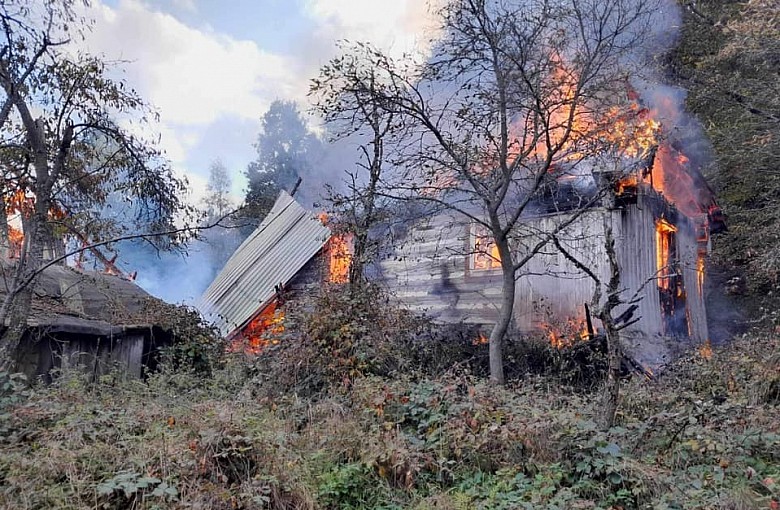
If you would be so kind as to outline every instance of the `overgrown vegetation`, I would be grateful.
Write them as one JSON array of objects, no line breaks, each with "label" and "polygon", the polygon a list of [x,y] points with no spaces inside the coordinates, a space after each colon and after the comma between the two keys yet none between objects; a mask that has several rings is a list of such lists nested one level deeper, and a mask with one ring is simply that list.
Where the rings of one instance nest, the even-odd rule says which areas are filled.
[{"label": "overgrown vegetation", "polygon": [[729,233],[715,242],[715,254],[719,263],[731,271],[726,291],[746,297],[748,313],[770,317],[778,302],[777,286],[780,275],[780,245],[779,218],[780,175],[777,171],[777,162],[780,155],[780,65],[780,22],[776,3],[763,0],[712,0],[705,2],[683,2],[686,7],[681,40],[669,63],[674,78],[689,92],[687,106],[702,122],[715,155],[706,177],[715,186],[719,200],[729,217]]},{"label": "overgrown vegetation", "polygon": [[371,294],[360,299],[328,291],[317,302],[290,315],[282,342],[255,361],[238,354],[217,364],[209,377],[192,371],[162,369],[143,382],[107,376],[90,385],[77,373],[64,372],[50,387],[22,385],[3,377],[0,407],[0,507],[9,508],[421,509],[608,508],[616,509],[775,508],[780,497],[780,411],[780,338],[756,331],[707,359],[696,353],[668,368],[657,381],[631,380],[623,394],[617,426],[605,432],[595,427],[594,385],[567,386],[559,373],[529,374],[528,366],[562,369],[540,346],[511,354],[517,376],[507,387],[494,387],[472,369],[484,365],[485,348],[463,331],[451,343],[437,342],[429,325],[387,305],[380,308]]}]

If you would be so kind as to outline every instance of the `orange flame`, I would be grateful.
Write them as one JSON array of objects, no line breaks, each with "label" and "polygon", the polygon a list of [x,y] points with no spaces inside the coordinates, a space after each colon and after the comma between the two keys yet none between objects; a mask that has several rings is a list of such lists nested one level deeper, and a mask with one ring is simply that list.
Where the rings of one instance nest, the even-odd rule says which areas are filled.
[{"label": "orange flame", "polygon": [[591,336],[587,328],[587,321],[583,318],[570,318],[562,324],[556,325],[542,322],[541,327],[545,332],[552,346],[559,349],[573,346],[575,343],[588,340]]},{"label": "orange flame", "polygon": [[697,266],[696,270],[697,274],[697,287],[699,292],[699,296],[703,299],[704,295],[705,271],[706,264],[705,253],[699,253],[697,260]]},{"label": "orange flame", "polygon": [[285,315],[283,310],[279,308],[275,300],[267,306],[248,323],[232,340],[228,349],[229,352],[243,352],[247,354],[254,355],[260,354],[263,350],[270,345],[277,345],[280,341],[280,335],[285,331],[284,320]]},{"label": "orange flame", "polygon": [[21,256],[21,252],[22,244],[24,240],[24,235],[21,230],[17,229],[10,225],[8,225],[9,241],[9,252],[8,256],[11,258],[18,258]]},{"label": "orange flame", "polygon": [[472,345],[476,346],[481,345],[485,345],[489,344],[489,338],[482,333],[481,333],[473,340],[472,341]]},{"label": "orange flame", "polygon": [[658,283],[659,287],[669,290],[671,287],[671,279],[673,271],[670,258],[674,234],[678,229],[663,218],[656,222],[656,268],[659,276]]},{"label": "orange flame", "polygon": [[488,236],[477,236],[475,241],[474,252],[472,259],[473,263],[473,269],[478,270],[496,269],[501,267],[501,260],[498,248],[494,241]]},{"label": "orange flame", "polygon": [[333,235],[328,243],[327,249],[328,257],[328,270],[327,281],[331,283],[341,284],[346,283],[349,279],[349,272],[352,260],[352,234]]}]

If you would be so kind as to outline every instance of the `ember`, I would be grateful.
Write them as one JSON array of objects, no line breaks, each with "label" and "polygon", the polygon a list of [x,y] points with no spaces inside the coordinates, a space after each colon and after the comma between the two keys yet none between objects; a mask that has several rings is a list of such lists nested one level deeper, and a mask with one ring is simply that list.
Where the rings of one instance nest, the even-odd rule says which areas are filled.
[{"label": "ember", "polygon": [[349,279],[349,274],[352,258],[352,245],[353,239],[351,234],[333,235],[328,243],[326,250],[328,254],[328,270],[327,281],[331,283],[341,284],[346,283]]},{"label": "ember", "polygon": [[270,345],[277,345],[280,341],[280,335],[285,331],[284,322],[284,311],[278,306],[275,300],[267,306],[248,323],[231,341],[228,350],[231,352],[238,352],[242,351],[247,354],[256,355],[261,353],[263,349]]}]

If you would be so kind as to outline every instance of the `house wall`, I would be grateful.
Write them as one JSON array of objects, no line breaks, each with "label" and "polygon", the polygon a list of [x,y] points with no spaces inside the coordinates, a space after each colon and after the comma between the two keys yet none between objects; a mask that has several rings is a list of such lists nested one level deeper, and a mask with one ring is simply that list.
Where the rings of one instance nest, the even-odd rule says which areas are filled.
[{"label": "house wall", "polygon": [[[646,195],[640,194],[635,203],[618,208],[594,208],[586,211],[558,236],[566,250],[594,272],[605,285],[609,279],[609,267],[604,245],[606,224],[611,224],[620,267],[624,300],[635,296],[638,308],[633,317],[642,319],[624,331],[626,340],[634,350],[645,351],[640,357],[661,363],[670,349],[657,347],[663,342],[664,327],[656,278],[655,221],[665,214],[671,222],[678,225],[677,239],[678,255],[687,293],[686,302],[693,340],[704,341],[707,335],[704,302],[696,284],[696,259],[699,248],[694,231],[687,219],[670,208],[661,197],[651,192]],[[428,314],[437,321],[491,324],[496,320],[501,291],[501,269],[469,270],[468,257],[471,244],[471,228],[465,220],[451,214],[441,214],[411,228],[392,254],[380,262],[381,278],[388,289],[405,307]],[[567,320],[585,318],[584,305],[593,301],[593,281],[550,244],[526,264],[518,274],[514,312],[515,327],[522,332],[538,331],[542,324],[565,324]],[[521,246],[515,247],[518,254],[536,244],[542,233],[552,231],[565,217],[564,213],[524,219],[521,227],[526,231]]]},{"label": "house wall", "polygon": [[498,270],[476,271],[468,269],[469,225],[453,214],[440,214],[415,225],[397,244],[395,251],[380,262],[380,279],[390,292],[406,307],[416,312],[425,313],[441,322],[454,322],[463,321],[468,323],[487,324],[496,321],[501,290],[501,276]]},{"label": "house wall", "polygon": [[49,380],[52,369],[63,368],[79,368],[92,377],[98,377],[119,369],[129,378],[142,378],[143,356],[149,348],[146,335],[140,332],[130,333],[114,338],[72,334],[38,334],[32,330],[27,332],[19,348],[20,356],[17,362],[18,369],[30,378],[42,376]]}]

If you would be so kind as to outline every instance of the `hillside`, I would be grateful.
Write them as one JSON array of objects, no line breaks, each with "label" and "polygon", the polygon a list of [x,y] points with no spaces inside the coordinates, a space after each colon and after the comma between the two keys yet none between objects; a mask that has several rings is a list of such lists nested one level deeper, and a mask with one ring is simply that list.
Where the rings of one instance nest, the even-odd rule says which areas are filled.
[{"label": "hillside", "polygon": [[678,47],[665,63],[672,80],[688,92],[687,107],[702,123],[712,146],[713,158],[705,172],[729,218],[729,232],[715,240],[715,260],[726,272],[720,291],[725,290],[744,302],[747,312],[756,318],[772,319],[771,312],[777,308],[780,270],[780,173],[777,168],[780,157],[780,17],[777,2],[772,0],[751,0],[743,2],[714,0],[703,2],[684,2],[684,23]]}]

